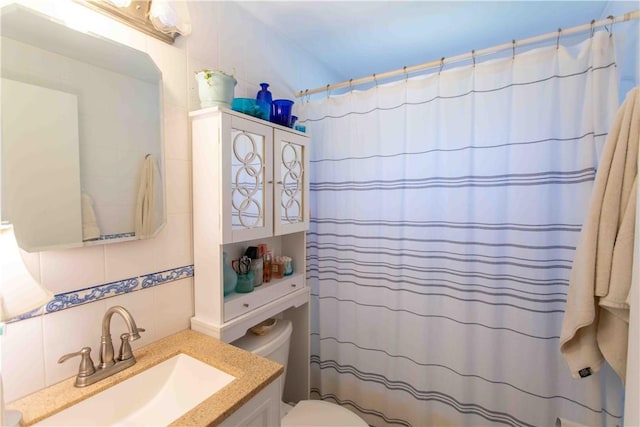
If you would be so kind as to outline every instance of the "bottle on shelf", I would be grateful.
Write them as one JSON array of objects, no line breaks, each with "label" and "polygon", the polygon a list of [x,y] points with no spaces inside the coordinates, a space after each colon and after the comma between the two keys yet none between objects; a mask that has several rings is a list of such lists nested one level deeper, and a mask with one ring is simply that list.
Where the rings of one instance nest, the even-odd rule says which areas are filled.
[{"label": "bottle on shelf", "polygon": [[267,89],[270,84],[262,82],[264,83],[260,83],[261,89],[256,96],[257,103],[259,108],[261,112],[261,118],[265,120],[272,120],[272,96],[271,92]]},{"label": "bottle on shelf", "polygon": [[272,268],[273,256],[271,252],[272,251],[267,250],[264,256],[263,263],[263,282],[268,284],[271,280],[272,276]]},{"label": "bottle on shelf", "polygon": [[275,257],[272,263],[272,277],[275,279],[279,279],[283,278],[284,274],[284,264],[281,256],[276,256],[278,257]]}]

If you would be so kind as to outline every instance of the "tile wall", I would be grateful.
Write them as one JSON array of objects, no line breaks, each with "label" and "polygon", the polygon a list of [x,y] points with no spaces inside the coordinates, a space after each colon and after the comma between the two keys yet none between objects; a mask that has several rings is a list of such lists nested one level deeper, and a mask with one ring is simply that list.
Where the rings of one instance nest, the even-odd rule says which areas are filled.
[{"label": "tile wall", "polygon": [[[297,89],[319,86],[338,79],[335,74],[282,34],[273,32],[233,2],[188,2],[194,32],[186,37],[179,37],[173,46],[147,36],[68,0],[19,0],[22,4],[61,19],[77,16],[77,21],[95,33],[148,53],[162,71],[164,88],[164,144],[167,209],[167,224],[155,239],[65,250],[26,254],[25,262],[42,284],[57,295],[72,293],[110,283],[160,272],[176,271],[193,265],[192,225],[191,156],[188,111],[200,108],[193,72],[205,67],[234,71],[238,82],[235,93],[237,97],[254,97],[262,80],[270,83],[274,98],[292,98]],[[103,313],[112,305],[122,305],[132,313],[138,325],[147,329],[142,338],[134,343],[134,349],[189,327],[189,321],[193,314],[193,277],[183,273],[178,280],[167,281],[149,288],[136,287],[134,291],[8,324],[2,344],[2,375],[5,401],[9,402],[74,375],[77,371],[77,360],[58,365],[57,360],[62,355],[90,345],[96,360]],[[125,330],[123,321],[115,315],[112,321],[112,336],[116,337]],[[0,0],[2,6],[13,2]]]}]

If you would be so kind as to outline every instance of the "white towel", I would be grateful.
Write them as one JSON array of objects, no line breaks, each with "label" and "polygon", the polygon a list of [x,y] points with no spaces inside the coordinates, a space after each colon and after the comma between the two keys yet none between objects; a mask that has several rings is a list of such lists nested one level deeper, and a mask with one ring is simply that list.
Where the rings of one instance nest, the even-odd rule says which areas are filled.
[{"label": "white towel", "polygon": [[633,250],[636,205],[638,158],[638,148],[640,140],[640,87],[630,91],[618,112],[614,123],[609,133],[597,173],[589,210],[576,251],[570,278],[570,284],[560,340],[560,349],[570,368],[574,378],[584,377],[598,371],[605,358],[624,383],[626,372],[626,364]]},{"label": "white towel", "polygon": [[83,241],[94,240],[100,238],[101,234],[93,207],[93,199],[87,194],[82,192],[81,197],[82,228],[83,237]]},{"label": "white towel", "polygon": [[156,171],[155,160],[152,155],[148,154],[144,159],[142,165],[139,183],[135,215],[135,236],[140,239],[151,237],[155,229],[154,224],[155,190],[155,175]]}]

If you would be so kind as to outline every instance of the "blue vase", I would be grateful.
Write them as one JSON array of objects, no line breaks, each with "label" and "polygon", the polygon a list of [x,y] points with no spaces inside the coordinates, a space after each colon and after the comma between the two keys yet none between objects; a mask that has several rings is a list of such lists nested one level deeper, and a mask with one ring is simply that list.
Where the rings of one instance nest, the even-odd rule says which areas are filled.
[{"label": "blue vase", "polygon": [[262,119],[267,120],[271,120],[272,96],[271,92],[267,89],[269,85],[268,83],[259,83],[262,89],[258,92],[256,97],[257,103],[262,112]]},{"label": "blue vase", "polygon": [[231,293],[235,290],[237,282],[237,275],[228,261],[228,257],[226,252],[223,252],[223,287],[225,296]]}]

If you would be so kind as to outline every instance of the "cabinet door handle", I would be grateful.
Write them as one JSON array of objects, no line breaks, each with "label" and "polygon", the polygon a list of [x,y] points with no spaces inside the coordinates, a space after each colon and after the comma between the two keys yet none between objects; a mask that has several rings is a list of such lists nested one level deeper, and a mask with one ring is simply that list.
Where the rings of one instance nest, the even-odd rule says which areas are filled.
[{"label": "cabinet door handle", "polygon": [[282,181],[278,181],[277,184],[281,185],[284,183]]},{"label": "cabinet door handle", "polygon": [[242,305],[246,308],[249,308],[249,304],[245,303]]},{"label": "cabinet door handle", "polygon": [[268,184],[273,184],[273,183],[272,179],[271,181],[267,181]]},{"label": "cabinet door handle", "polygon": [[297,284],[291,284],[291,287],[295,288],[296,286],[297,288]]}]

